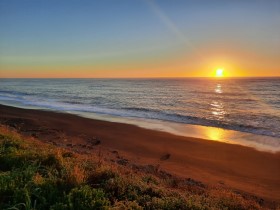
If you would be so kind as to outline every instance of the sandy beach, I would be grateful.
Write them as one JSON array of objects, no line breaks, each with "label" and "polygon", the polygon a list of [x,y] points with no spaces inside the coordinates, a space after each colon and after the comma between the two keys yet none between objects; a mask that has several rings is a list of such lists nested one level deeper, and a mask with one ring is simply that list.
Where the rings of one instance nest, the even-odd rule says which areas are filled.
[{"label": "sandy beach", "polygon": [[41,140],[58,146],[65,147],[81,152],[97,152],[96,148],[102,151],[103,155],[112,158],[117,154],[130,163],[152,165],[180,177],[195,179],[207,184],[214,185],[223,185],[237,190],[243,192],[249,193],[271,201],[280,201],[280,153],[259,152],[253,148],[194,138],[183,137],[163,132],[141,128],[133,125],[96,120],[81,117],[69,114],[46,111],[16,108],[2,105],[0,105],[0,123],[18,131],[23,135],[32,136]]}]

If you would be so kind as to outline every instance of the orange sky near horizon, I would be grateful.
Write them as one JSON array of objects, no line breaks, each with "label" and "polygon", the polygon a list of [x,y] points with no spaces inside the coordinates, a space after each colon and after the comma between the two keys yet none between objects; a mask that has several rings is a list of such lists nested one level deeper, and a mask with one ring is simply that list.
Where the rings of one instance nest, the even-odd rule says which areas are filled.
[{"label": "orange sky near horizon", "polygon": [[[192,55],[179,55],[154,59],[135,61],[134,60],[117,62],[92,64],[80,64],[66,65],[62,64],[44,65],[14,65],[4,66],[0,64],[0,78],[149,78],[172,77],[215,77],[215,73],[216,69],[220,68],[224,69],[224,77],[280,77],[280,64],[276,65],[280,62],[269,58],[264,59],[261,55],[246,55],[243,53],[238,56],[229,56],[225,54],[218,53],[214,54],[208,53],[203,54],[203,60],[201,57]],[[262,61],[262,66],[259,62],[255,65],[254,60]],[[243,56],[245,59],[241,60]]]},{"label": "orange sky near horizon", "polygon": [[[219,66],[215,69],[200,71],[201,70],[193,71],[192,70],[192,74],[186,73],[184,68],[178,68],[175,70],[171,68],[165,68],[164,71],[161,69],[153,69],[153,71],[137,70],[133,71],[129,69],[124,70],[120,71],[116,74],[115,70],[107,70],[105,69],[93,70],[89,67],[67,67],[67,69],[63,70],[60,68],[53,68],[52,71],[38,71],[38,67],[33,71],[30,67],[27,69],[23,68],[19,70],[13,70],[2,73],[0,69],[0,78],[174,78],[197,77],[215,77],[215,72],[219,67]],[[228,69],[224,68],[224,78],[237,77],[280,77],[280,74],[274,74],[273,72],[269,74],[261,72],[257,74],[253,70],[250,75],[250,71],[236,70]],[[59,72],[56,71],[59,69]]]}]

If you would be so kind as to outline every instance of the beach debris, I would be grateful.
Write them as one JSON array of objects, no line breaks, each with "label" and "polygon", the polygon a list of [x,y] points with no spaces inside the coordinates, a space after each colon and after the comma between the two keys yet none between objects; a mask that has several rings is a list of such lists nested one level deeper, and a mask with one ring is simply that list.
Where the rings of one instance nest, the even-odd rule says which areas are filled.
[{"label": "beach debris", "polygon": [[163,161],[168,160],[170,158],[171,154],[168,153],[160,157],[160,160]]},{"label": "beach debris", "polygon": [[224,181],[219,180],[221,181],[217,182],[222,185],[225,185]]},{"label": "beach debris", "polygon": [[58,146],[58,144],[56,142],[52,141],[51,142],[52,144],[56,146]]},{"label": "beach debris", "polygon": [[185,184],[193,186],[198,186],[204,188],[205,188],[205,186],[202,182],[198,181],[195,180],[191,178],[188,178],[184,180]]},{"label": "beach debris", "polygon": [[62,157],[66,158],[69,157],[74,157],[74,154],[71,152],[64,152],[62,155]]},{"label": "beach debris", "polygon": [[100,140],[96,140],[96,142],[94,142],[94,144],[95,146],[101,144],[101,141]]},{"label": "beach debris", "polygon": [[86,134],[82,134],[84,133],[80,134],[79,133],[78,137],[85,138],[86,138]]},{"label": "beach debris", "polygon": [[97,145],[101,144],[101,140],[100,140],[96,137],[92,137],[88,138],[87,142],[93,146],[97,146]]},{"label": "beach debris", "polygon": [[131,164],[131,168],[134,170],[142,171],[146,173],[155,174],[157,174],[159,171],[160,164],[159,166],[159,164],[154,166],[155,165],[145,165]]},{"label": "beach debris", "polygon": [[129,161],[126,159],[120,159],[116,161],[119,165],[127,165]]},{"label": "beach debris", "polygon": [[89,145],[87,145],[85,146],[89,149],[93,149],[93,147]]},{"label": "beach debris", "polygon": [[31,120],[22,118],[5,118],[0,122],[4,124],[5,124],[10,127],[13,128],[21,130],[21,128],[25,125],[32,125],[35,123]]},{"label": "beach debris", "polygon": [[153,174],[158,172],[160,164],[159,166],[159,164],[155,166],[153,165],[146,165],[145,167],[145,171],[148,173],[153,173]]},{"label": "beach debris", "polygon": [[89,145],[85,144],[80,144],[82,143],[75,145],[82,148],[88,148]]},{"label": "beach debris", "polygon": [[116,155],[116,158],[121,158],[118,152],[119,151],[114,150],[110,152]]},{"label": "beach debris", "polygon": [[171,174],[165,171],[161,170],[158,172],[159,177],[163,179],[171,178],[173,176]]},{"label": "beach debris", "polygon": [[69,143],[70,144],[66,144],[67,147],[73,147],[73,144]]},{"label": "beach debris", "polygon": [[36,133],[32,133],[31,136],[35,138],[38,138],[38,134]]},{"label": "beach debris", "polygon": [[118,155],[118,151],[114,150],[112,151],[111,152],[111,153],[116,154]]}]

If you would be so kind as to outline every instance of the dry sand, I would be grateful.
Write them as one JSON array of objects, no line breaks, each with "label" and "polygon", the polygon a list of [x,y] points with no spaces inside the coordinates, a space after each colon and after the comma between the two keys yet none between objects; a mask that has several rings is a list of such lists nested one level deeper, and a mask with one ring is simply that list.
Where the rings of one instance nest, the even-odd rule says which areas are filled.
[{"label": "dry sand", "polygon": [[[120,155],[131,162],[139,164],[148,164],[160,167],[162,169],[183,178],[190,178],[201,181],[208,184],[218,185],[222,185],[252,194],[273,201],[280,201],[280,153],[275,154],[266,152],[261,152],[252,148],[236,145],[223,143],[194,138],[183,137],[163,132],[146,129],[127,124],[110,122],[85,118],[69,114],[59,113],[47,111],[24,109],[0,105],[0,123],[18,130],[21,134],[32,136],[59,146],[66,146],[81,152],[97,152],[93,149],[98,146],[104,151],[115,151],[112,153]],[[104,155],[109,154],[104,152]]]}]

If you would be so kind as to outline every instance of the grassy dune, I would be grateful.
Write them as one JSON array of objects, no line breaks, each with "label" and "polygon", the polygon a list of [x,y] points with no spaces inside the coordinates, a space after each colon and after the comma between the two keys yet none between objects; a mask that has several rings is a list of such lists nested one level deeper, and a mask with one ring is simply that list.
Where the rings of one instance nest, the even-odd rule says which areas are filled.
[{"label": "grassy dune", "polygon": [[81,210],[86,209],[266,209],[262,200],[254,197],[238,193],[225,188],[208,186],[190,179],[186,180],[181,180],[164,173],[156,171],[150,172],[132,169],[106,161],[97,154],[89,155],[78,154],[68,150],[44,143],[32,138],[24,138],[6,128],[0,127],[0,209],[36,209],[40,210],[49,209],[77,209]]}]

